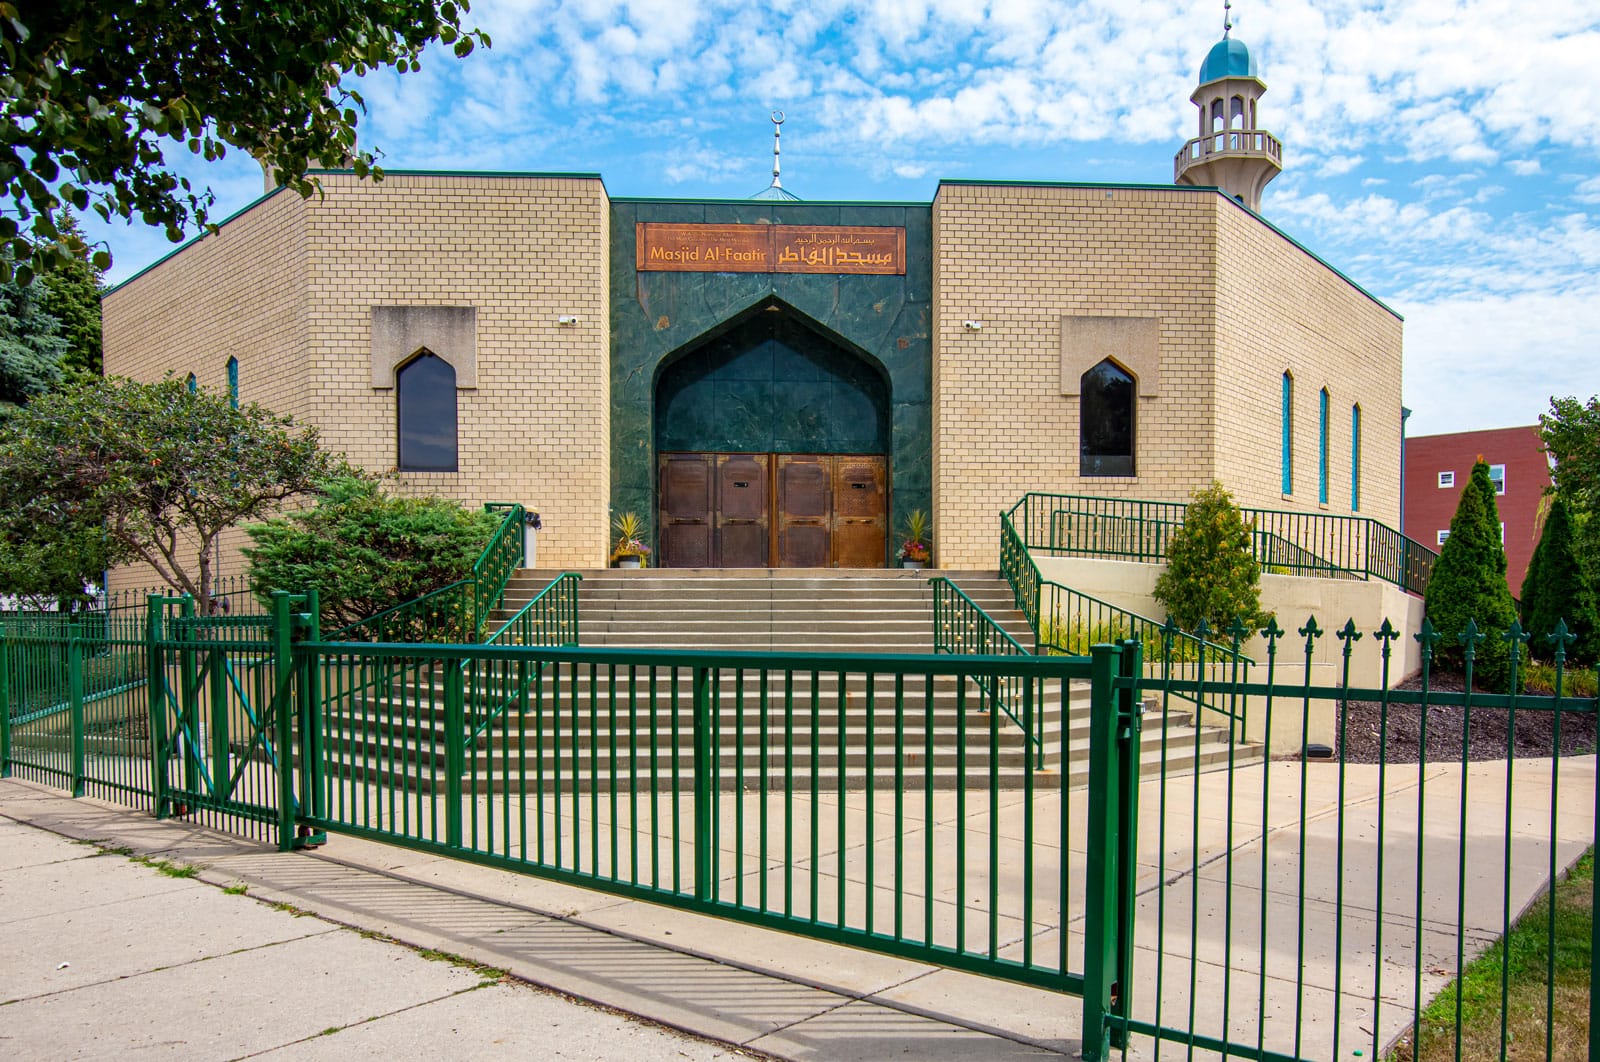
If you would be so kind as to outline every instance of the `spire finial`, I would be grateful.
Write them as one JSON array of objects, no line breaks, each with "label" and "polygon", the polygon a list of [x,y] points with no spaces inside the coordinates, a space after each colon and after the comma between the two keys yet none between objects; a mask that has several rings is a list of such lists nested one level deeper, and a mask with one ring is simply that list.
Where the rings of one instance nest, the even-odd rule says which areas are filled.
[{"label": "spire finial", "polygon": [[780,154],[781,126],[786,118],[782,110],[772,110],[770,118],[774,126],[774,142],[773,153],[772,188],[782,188],[780,173]]},{"label": "spire finial", "polygon": [[1229,39],[1233,25],[1231,18],[1231,0],[1224,0],[1224,39]]}]

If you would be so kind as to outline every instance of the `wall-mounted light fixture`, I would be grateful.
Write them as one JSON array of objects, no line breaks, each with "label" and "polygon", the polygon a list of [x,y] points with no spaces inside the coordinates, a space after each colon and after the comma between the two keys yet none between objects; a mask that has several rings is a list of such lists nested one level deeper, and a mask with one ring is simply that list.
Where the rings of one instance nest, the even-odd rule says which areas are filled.
[{"label": "wall-mounted light fixture", "polygon": [[966,330],[974,332],[982,330],[984,326],[982,321],[974,320],[965,320],[963,326]]},{"label": "wall-mounted light fixture", "polygon": [[580,319],[577,315],[562,315],[557,317],[557,325],[564,327],[574,327],[579,323]]}]

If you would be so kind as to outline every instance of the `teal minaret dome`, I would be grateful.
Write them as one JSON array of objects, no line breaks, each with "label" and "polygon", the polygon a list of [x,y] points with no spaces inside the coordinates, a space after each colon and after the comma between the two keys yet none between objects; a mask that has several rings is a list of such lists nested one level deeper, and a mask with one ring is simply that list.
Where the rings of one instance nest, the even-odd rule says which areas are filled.
[{"label": "teal minaret dome", "polygon": [[1200,68],[1198,84],[1203,85],[1216,80],[1231,77],[1258,77],[1257,63],[1248,48],[1242,41],[1226,36],[1210,50]]},{"label": "teal minaret dome", "polygon": [[1198,136],[1188,141],[1175,157],[1174,176],[1175,184],[1216,187],[1253,211],[1259,212],[1263,188],[1282,170],[1282,142],[1258,125],[1258,104],[1267,87],[1259,76],[1256,59],[1244,43],[1231,37],[1231,10],[1226,6],[1224,38],[1213,46],[1200,66],[1198,84],[1190,99],[1199,110]]}]

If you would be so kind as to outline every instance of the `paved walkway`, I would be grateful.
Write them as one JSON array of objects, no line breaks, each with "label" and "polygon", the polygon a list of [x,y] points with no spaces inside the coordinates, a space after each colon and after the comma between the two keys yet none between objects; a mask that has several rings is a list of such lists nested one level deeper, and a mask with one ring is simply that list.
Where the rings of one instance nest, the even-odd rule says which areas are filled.
[{"label": "paved walkway", "polygon": [[[229,1059],[269,1051],[369,1055],[424,1049],[446,1056],[721,1058],[736,1050],[797,1059],[1076,1057],[1080,1015],[1078,999],[342,836],[318,852],[283,855],[257,844],[9,779],[0,793],[0,1044],[32,1057],[80,1056],[144,1049]],[[1460,934],[1469,957],[1499,933],[1508,795],[1503,762],[1469,768],[1464,834],[1459,764],[1391,773],[1380,788],[1375,768],[1350,767],[1341,790],[1326,764],[1312,767],[1301,795],[1299,763],[1258,766],[1229,799],[1225,773],[1170,779],[1163,805],[1155,786],[1142,802],[1135,1014],[1185,1028],[1192,998],[1198,1030],[1253,1042],[1259,1025],[1270,1048],[1287,1049],[1298,1032],[1307,1056],[1328,1057],[1338,1034],[1341,1058],[1403,1029],[1420,966],[1425,999],[1454,973],[1457,881],[1466,882]],[[1512,914],[1538,894],[1550,856],[1550,764],[1519,760],[1511,787]],[[1593,840],[1595,760],[1562,760],[1554,857],[1564,868]],[[99,852],[103,847],[199,870],[188,880]],[[484,968],[440,963],[340,926],[461,957]],[[654,1027],[525,987],[525,981],[659,1023]],[[1425,904],[1420,934],[1415,918],[1417,866],[1422,866]],[[1372,867],[1380,850],[1388,867],[1381,891]],[[1387,801],[1381,844],[1375,822],[1379,793]],[[1141,1043],[1129,1058],[1154,1054]]]}]

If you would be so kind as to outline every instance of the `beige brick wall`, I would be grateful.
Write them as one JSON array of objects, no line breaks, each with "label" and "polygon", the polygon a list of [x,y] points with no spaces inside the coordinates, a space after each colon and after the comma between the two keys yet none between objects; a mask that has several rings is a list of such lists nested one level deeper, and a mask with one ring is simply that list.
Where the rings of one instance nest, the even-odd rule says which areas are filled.
[{"label": "beige brick wall", "polygon": [[[595,566],[605,562],[609,481],[609,204],[599,179],[401,175],[374,186],[346,176],[326,180],[327,198],[308,201],[308,365],[313,379],[313,420],[322,425],[329,443],[371,471],[393,470],[397,451],[394,391],[370,386],[371,307],[376,304],[474,306],[477,310],[477,387],[458,391],[458,473],[398,473],[398,490],[451,496],[473,505],[491,501],[521,502],[543,515],[538,561],[541,567]],[[580,318],[576,327],[556,324],[563,314]]]},{"label": "beige brick wall", "polygon": [[[306,421],[309,410],[308,377],[303,356],[306,332],[306,215],[300,199],[291,193],[279,192],[116,289],[102,300],[105,373],[151,383],[171,373],[182,378],[193,371],[199,385],[221,392],[227,390],[226,365],[229,356],[238,358],[241,398]],[[146,565],[132,565],[112,572],[113,589],[156,587],[162,580]],[[241,531],[223,535],[219,568],[225,576],[243,571],[238,549],[245,538]],[[193,546],[185,552],[192,564]]]},{"label": "beige brick wall", "polygon": [[[1351,406],[1360,404],[1362,425],[1360,512],[1398,529],[1400,444],[1401,320],[1330,269],[1267,226],[1218,197],[1217,340],[1218,474],[1242,504],[1343,515],[1351,514]],[[1287,497],[1282,491],[1282,374],[1293,374],[1294,490]],[[1329,389],[1328,503],[1319,504],[1319,391]]]},{"label": "beige brick wall", "polygon": [[[997,548],[997,513],[1030,490],[1176,500],[1219,477],[1244,505],[1322,511],[1317,503],[1317,390],[1330,387],[1329,513],[1350,513],[1350,406],[1360,402],[1363,422],[1361,513],[1397,526],[1401,322],[1338,274],[1220,195],[1206,191],[944,184],[934,203],[934,501],[939,563],[945,567],[993,566]],[[1061,394],[1059,321],[1063,315],[1159,317],[1160,394],[1139,397],[1135,477],[1079,477],[1079,397]],[[1285,367],[1296,378],[1296,491],[1287,499],[1280,492],[1280,388]],[[965,330],[967,319],[984,322],[981,332]]]},{"label": "beige brick wall", "polygon": [[[591,566],[605,561],[609,488],[608,199],[598,178],[391,175],[379,185],[342,175],[323,178],[326,195],[305,200],[281,191],[117,290],[105,299],[106,371],[145,380],[194,371],[202,385],[224,387],[227,356],[239,357],[241,396],[320,427],[325,445],[373,472],[391,472],[396,464],[395,391],[371,386],[371,306],[377,305],[448,305],[477,307],[477,387],[458,391],[458,473],[396,473],[395,490],[452,496],[468,504],[517,500],[541,511],[540,566]],[[239,572],[241,533],[226,538],[221,570]],[[143,586],[154,581],[148,570],[115,572],[115,586]],[[580,317],[576,327],[556,325],[562,314]]]},{"label": "beige brick wall", "polygon": [[[1213,341],[1215,197],[1169,190],[944,184],[934,202],[934,504],[938,561],[944,567],[994,567],[998,557],[998,514],[1030,490],[1181,500],[1213,465],[1213,414],[1210,381]],[[1079,398],[1060,394],[1060,318],[1070,316],[1159,316],[1160,396],[1140,398],[1136,417],[1136,477],[1079,477]],[[979,333],[964,329],[967,319],[984,322]]]}]

